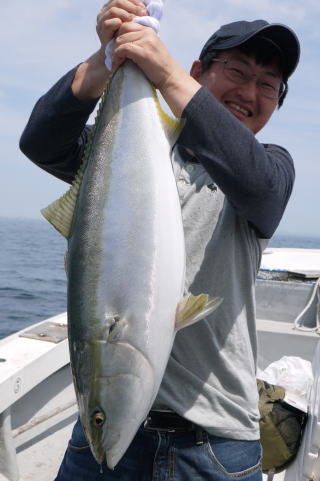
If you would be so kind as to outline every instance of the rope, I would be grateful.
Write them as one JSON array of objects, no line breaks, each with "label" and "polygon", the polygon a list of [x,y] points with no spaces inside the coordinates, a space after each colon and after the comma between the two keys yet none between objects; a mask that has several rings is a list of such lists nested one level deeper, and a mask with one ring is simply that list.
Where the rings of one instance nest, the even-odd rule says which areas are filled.
[{"label": "rope", "polygon": [[[315,284],[311,297],[304,309],[302,311],[296,318],[294,322],[294,329],[300,330],[303,331],[314,331],[320,334],[320,315],[319,311],[320,301],[320,277]],[[316,326],[312,328],[309,328],[303,325],[302,319],[304,315],[309,309],[312,306],[316,296],[317,296],[317,307],[316,322]]]},{"label": "rope", "polygon": [[[140,24],[144,26],[153,28],[157,33],[159,32],[160,22],[162,16],[163,10],[163,4],[164,0],[143,0],[143,2],[146,6],[149,14],[148,16],[140,17],[136,17],[133,21]],[[107,45],[105,51],[106,56],[105,63],[110,72],[112,68],[112,54],[114,46],[115,40],[114,37]]]},{"label": "rope", "polygon": [[267,474],[267,481],[273,481],[275,473],[275,470],[274,469],[270,469]]}]

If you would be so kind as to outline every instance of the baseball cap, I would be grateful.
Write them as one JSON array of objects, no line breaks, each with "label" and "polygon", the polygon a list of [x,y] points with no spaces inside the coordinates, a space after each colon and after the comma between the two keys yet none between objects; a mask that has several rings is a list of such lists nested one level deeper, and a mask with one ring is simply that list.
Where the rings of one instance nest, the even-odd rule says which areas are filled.
[{"label": "baseball cap", "polygon": [[293,30],[283,24],[273,23],[271,24],[264,20],[257,20],[253,21],[238,21],[224,25],[210,37],[203,47],[199,57],[200,61],[208,51],[215,50],[223,50],[239,46],[248,40],[255,36],[260,36],[265,38],[276,44],[283,54],[284,66],[284,73],[287,79],[293,73],[297,66],[300,55],[300,45],[297,37]]}]

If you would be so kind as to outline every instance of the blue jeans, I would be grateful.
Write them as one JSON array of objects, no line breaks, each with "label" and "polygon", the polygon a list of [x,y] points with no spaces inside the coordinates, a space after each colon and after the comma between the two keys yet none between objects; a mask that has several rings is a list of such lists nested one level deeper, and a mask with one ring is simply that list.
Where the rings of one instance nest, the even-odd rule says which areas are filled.
[{"label": "blue jeans", "polygon": [[107,468],[105,461],[101,468],[94,459],[92,455],[79,420],[78,420],[74,428],[66,453],[55,481],[232,481],[262,481],[260,462],[261,458],[261,449],[259,441],[247,441],[235,440],[213,436],[201,431],[200,444],[196,444],[195,432],[171,433],[145,430],[142,426],[125,454],[113,471]]}]

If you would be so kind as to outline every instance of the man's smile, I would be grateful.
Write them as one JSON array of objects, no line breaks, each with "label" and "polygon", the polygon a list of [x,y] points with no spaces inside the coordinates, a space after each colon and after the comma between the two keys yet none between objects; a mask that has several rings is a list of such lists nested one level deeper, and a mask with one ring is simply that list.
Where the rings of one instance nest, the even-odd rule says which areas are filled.
[{"label": "man's smile", "polygon": [[235,110],[240,113],[247,117],[251,117],[252,116],[252,112],[248,110],[236,103],[231,101],[225,101],[225,105],[230,109]]}]

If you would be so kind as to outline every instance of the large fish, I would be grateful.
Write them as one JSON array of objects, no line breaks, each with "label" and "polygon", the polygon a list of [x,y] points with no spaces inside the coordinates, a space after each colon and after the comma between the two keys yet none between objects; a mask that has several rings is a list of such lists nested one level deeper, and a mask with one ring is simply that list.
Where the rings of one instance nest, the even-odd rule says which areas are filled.
[{"label": "large fish", "polygon": [[170,158],[170,151],[179,131],[179,122],[171,119],[162,111],[154,89],[141,71],[130,61],[126,61],[112,79],[102,101],[91,141],[88,146],[83,164],[69,192],[41,212],[68,240],[67,268],[68,282],[68,313],[70,357],[81,420],[93,454],[99,464],[106,455],[107,465],[112,469],[123,455],[151,407],[159,388],[171,350],[176,330],[202,318],[213,310],[222,300],[204,295],[182,297],[184,292],[185,252],[182,218],[178,194]]}]

